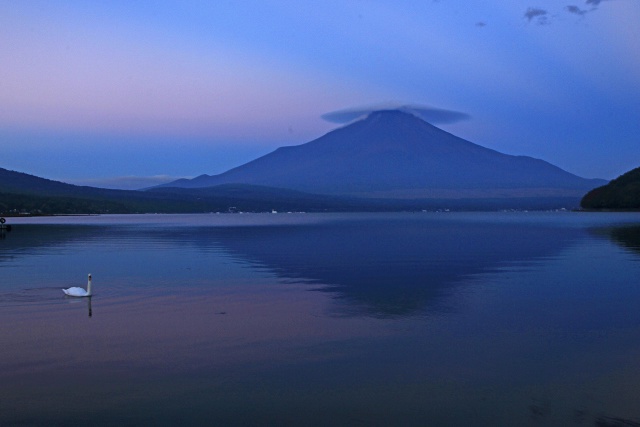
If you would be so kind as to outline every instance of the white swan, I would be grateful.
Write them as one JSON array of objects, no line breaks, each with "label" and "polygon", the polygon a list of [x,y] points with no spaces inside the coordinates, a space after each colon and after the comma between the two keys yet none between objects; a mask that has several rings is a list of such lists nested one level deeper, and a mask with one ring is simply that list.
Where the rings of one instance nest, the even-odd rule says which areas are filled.
[{"label": "white swan", "polygon": [[62,290],[66,295],[76,297],[90,297],[92,294],[91,285],[91,281],[92,277],[90,273],[88,276],[88,281],[87,288],[86,290],[82,288],[78,287],[73,287],[66,289],[62,289]]}]

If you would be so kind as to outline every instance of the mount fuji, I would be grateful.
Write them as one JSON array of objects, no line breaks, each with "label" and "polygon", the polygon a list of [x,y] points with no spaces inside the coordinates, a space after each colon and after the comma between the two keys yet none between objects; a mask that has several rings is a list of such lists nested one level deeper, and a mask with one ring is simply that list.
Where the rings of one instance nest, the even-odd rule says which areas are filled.
[{"label": "mount fuji", "polygon": [[397,110],[374,111],[365,118],[334,130],[317,139],[301,145],[282,147],[257,159],[218,175],[202,175],[190,180],[184,178],[158,187],[200,188],[229,184],[246,184],[280,188],[318,194],[384,199],[448,199],[572,197],[580,198],[589,190],[604,184],[604,180],[582,178],[542,160],[524,156],[507,155],[464,140],[434,126],[409,112]]}]

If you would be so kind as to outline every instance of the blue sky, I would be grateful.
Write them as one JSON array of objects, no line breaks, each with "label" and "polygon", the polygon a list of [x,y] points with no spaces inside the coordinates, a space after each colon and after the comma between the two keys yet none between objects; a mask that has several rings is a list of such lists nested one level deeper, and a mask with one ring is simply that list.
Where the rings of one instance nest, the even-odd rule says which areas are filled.
[{"label": "blue sky", "polygon": [[0,167],[74,183],[137,189],[163,179],[219,173],[283,146],[308,142],[339,126],[321,117],[336,110],[391,103],[421,105],[465,113],[469,119],[438,126],[470,141],[509,154],[539,157],[580,176],[610,179],[640,165],[640,0],[618,0],[408,1],[343,0],[339,1],[107,1],[0,1]]}]

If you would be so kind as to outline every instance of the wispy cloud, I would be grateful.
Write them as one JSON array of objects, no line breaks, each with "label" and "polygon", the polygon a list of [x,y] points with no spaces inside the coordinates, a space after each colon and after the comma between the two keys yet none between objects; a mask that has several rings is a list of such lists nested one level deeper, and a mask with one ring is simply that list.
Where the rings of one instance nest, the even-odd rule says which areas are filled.
[{"label": "wispy cloud", "polygon": [[589,9],[581,9],[580,7],[573,5],[566,6],[565,9],[567,12],[580,16],[585,16],[587,13],[592,12],[597,10],[599,5],[604,1],[610,1],[608,0],[585,0],[585,4],[592,7]]},{"label": "wispy cloud", "polygon": [[566,6],[565,10],[566,10],[570,13],[581,16],[587,15],[586,14],[590,11],[581,9],[577,6],[573,5],[568,5],[570,6]]},{"label": "wispy cloud", "polygon": [[548,21],[548,11],[544,9],[529,7],[525,13],[524,12],[524,17],[530,22],[535,22],[540,25],[545,25]]},{"label": "wispy cloud", "polygon": [[[550,23],[551,18],[558,15],[553,15],[547,10],[535,7],[530,7],[525,11],[524,16],[529,22],[533,22],[539,25],[544,25]],[[608,2],[612,0],[585,0],[585,5],[590,6],[590,8],[586,8],[584,9],[576,5],[569,5],[565,6],[564,10],[569,13],[574,15],[583,17],[589,13],[598,10],[598,6],[603,2]]]},{"label": "wispy cloud", "polygon": [[325,120],[330,122],[343,124],[351,122],[367,116],[373,112],[383,110],[397,110],[413,114],[432,124],[448,124],[470,119],[468,114],[456,111],[437,108],[421,105],[406,105],[391,103],[386,104],[379,104],[374,106],[345,109],[327,113],[321,116]]},{"label": "wispy cloud", "polygon": [[609,2],[613,0],[585,0],[585,4],[587,5],[591,5],[592,7],[591,11],[596,10],[599,5],[604,2]]}]

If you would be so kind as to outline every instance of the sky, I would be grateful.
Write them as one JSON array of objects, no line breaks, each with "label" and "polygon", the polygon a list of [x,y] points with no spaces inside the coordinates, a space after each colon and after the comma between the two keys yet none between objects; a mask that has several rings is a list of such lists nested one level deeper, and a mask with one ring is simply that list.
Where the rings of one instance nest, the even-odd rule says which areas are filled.
[{"label": "sky", "polygon": [[640,164],[640,0],[439,0],[207,1],[201,0],[113,1],[0,0],[0,167],[71,183],[116,188],[140,188],[177,178],[220,173],[272,151],[278,147],[306,143],[344,124],[331,120],[332,113],[395,105],[410,105],[456,113],[460,119],[437,124],[442,129],[480,145],[508,154],[538,157],[582,177],[612,179]]}]

